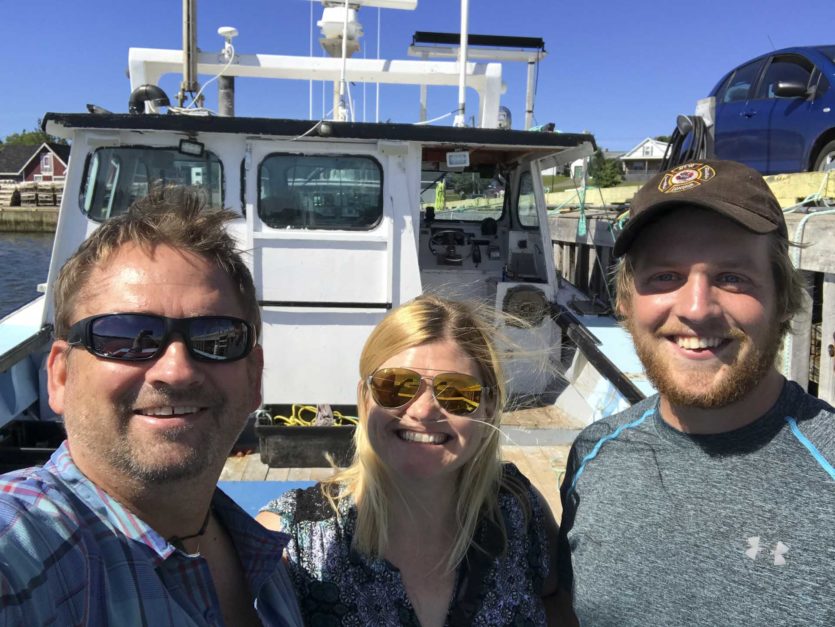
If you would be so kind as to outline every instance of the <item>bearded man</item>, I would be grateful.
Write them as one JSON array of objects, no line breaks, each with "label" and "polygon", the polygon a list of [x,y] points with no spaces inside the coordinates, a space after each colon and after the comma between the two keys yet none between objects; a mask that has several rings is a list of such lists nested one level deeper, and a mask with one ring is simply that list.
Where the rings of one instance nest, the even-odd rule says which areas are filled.
[{"label": "bearded man", "polygon": [[574,442],[562,491],[563,513],[559,565],[561,590],[571,597],[579,623],[598,626],[755,625],[835,625],[835,468],[835,410],[781,375],[774,362],[793,315],[802,309],[804,286],[788,255],[789,242],[782,210],[761,175],[743,165],[724,161],[706,161],[680,166],[656,176],[635,195],[626,226],[617,238],[617,308],[657,394],[621,413],[590,425]]}]

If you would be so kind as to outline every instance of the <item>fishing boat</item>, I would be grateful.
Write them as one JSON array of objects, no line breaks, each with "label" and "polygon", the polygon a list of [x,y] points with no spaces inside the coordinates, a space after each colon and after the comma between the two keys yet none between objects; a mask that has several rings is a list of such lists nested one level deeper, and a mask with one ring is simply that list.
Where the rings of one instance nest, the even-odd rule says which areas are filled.
[{"label": "fishing boat", "polygon": [[[271,426],[295,404],[319,407],[326,416],[355,413],[356,365],[364,339],[388,311],[424,292],[477,300],[514,317],[495,322],[519,353],[508,368],[509,392],[518,403],[553,403],[587,423],[592,414],[624,407],[647,392],[646,385],[624,375],[589,324],[622,334],[609,312],[556,274],[541,170],[563,166],[592,154],[596,143],[590,134],[533,129],[533,71],[546,54],[542,39],[469,35],[465,0],[460,34],[416,32],[409,52],[417,58],[394,60],[352,58],[362,28],[357,14],[362,6],[415,10],[418,0],[323,1],[322,44],[331,57],[247,54],[235,51],[236,28],[221,27],[216,49],[198,52],[194,32],[195,0],[184,0],[184,44],[181,50],[130,48],[130,112],[46,113],[43,130],[71,142],[71,153],[47,282],[40,297],[0,321],[0,422],[9,443],[23,449],[48,440],[49,426],[61,423],[46,403],[44,363],[51,336],[53,283],[63,263],[102,222],[123,212],[159,181],[201,187],[213,205],[231,208],[240,215],[227,227],[248,255],[263,319],[264,368],[262,426]],[[333,115],[320,119],[251,118],[234,116],[234,78],[329,81],[333,84]],[[352,114],[350,83],[412,84],[421,89],[416,122],[358,122]],[[510,112],[501,105],[503,63],[528,63],[525,130],[512,130]],[[426,121],[427,85],[458,86],[459,103],[451,126]],[[219,112],[202,109],[198,75],[217,77]],[[176,107],[158,85],[163,74],[184,73]],[[473,125],[467,125],[467,88],[478,96]],[[310,376],[327,364],[328,377]],[[629,343],[620,342],[619,353],[632,353]]]}]

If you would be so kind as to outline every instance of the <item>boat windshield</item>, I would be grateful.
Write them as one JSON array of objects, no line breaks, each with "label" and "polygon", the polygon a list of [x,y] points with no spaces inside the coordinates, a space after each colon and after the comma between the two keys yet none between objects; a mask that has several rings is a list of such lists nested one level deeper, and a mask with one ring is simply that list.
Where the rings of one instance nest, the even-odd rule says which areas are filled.
[{"label": "boat windshield", "polygon": [[362,156],[278,154],[271,154],[266,157],[259,167],[258,214],[267,225],[273,228],[351,230],[366,230],[374,228],[380,221],[383,213],[382,168],[374,158]]},{"label": "boat windshield", "polygon": [[150,186],[156,184],[178,184],[200,187],[206,192],[209,205],[219,207],[223,206],[222,166],[220,160],[212,153],[205,151],[201,157],[183,154],[176,148],[128,147],[110,147],[97,149],[87,162],[80,198],[81,208],[92,220],[99,221],[124,213],[134,201],[147,195]]},{"label": "boat windshield", "polygon": [[486,218],[498,219],[503,215],[504,199],[504,184],[491,172],[468,171],[464,172],[445,172],[423,170],[422,178],[421,210],[425,212],[428,207],[434,208],[435,220],[480,222]]}]

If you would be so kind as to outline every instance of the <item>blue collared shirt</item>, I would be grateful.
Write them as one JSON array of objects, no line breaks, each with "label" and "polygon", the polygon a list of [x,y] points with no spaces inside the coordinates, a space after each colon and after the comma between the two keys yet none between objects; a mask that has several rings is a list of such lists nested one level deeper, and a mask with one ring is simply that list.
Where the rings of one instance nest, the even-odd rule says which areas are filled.
[{"label": "blue collared shirt", "polygon": [[[149,626],[224,625],[223,616],[207,562],[200,555],[189,555],[174,547],[145,523],[85,477],[72,460],[65,442],[42,468],[30,468],[0,476],[0,625],[90,625]],[[303,625],[294,591],[281,557],[289,537],[264,529],[219,489],[212,498],[213,510],[233,540],[260,618],[264,625],[290,626]]]}]

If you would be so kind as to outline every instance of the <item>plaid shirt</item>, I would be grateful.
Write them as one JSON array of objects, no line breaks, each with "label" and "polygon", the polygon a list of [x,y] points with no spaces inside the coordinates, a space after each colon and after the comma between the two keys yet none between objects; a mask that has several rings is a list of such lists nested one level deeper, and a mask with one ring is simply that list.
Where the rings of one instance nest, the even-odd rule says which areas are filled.
[{"label": "plaid shirt", "polygon": [[[31,626],[37,625],[148,626],[223,625],[222,612],[207,562],[202,557],[189,555],[175,548],[145,523],[86,478],[74,464],[65,441],[43,468],[30,468],[0,476],[0,625]],[[212,502],[215,514],[223,522],[235,545],[263,625],[302,626],[302,622],[291,583],[281,558],[289,537],[264,529],[218,489]]]}]

